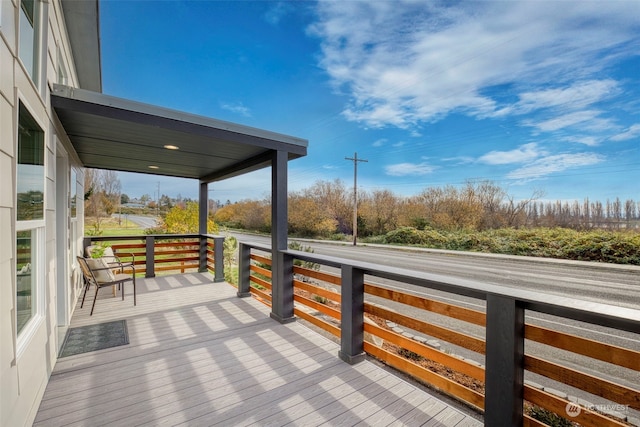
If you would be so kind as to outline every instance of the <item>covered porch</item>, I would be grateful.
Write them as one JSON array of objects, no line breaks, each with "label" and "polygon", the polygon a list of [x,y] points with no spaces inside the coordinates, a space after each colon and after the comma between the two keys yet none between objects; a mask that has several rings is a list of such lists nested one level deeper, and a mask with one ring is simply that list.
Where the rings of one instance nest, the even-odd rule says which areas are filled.
[{"label": "covered porch", "polygon": [[270,319],[270,308],[253,298],[238,298],[236,288],[225,282],[213,283],[210,273],[190,273],[138,279],[138,303],[133,307],[132,289],[128,286],[124,301],[105,291],[99,299],[93,316],[89,316],[89,307],[76,308],[71,324],[71,328],[125,319],[130,344],[60,358],[52,374],[37,415],[34,425],[178,425],[429,425],[468,426],[483,425],[479,421],[444,402],[437,394],[431,394],[409,383],[375,363],[367,360],[355,365],[346,364],[338,357],[339,345],[297,322],[282,324]]}]

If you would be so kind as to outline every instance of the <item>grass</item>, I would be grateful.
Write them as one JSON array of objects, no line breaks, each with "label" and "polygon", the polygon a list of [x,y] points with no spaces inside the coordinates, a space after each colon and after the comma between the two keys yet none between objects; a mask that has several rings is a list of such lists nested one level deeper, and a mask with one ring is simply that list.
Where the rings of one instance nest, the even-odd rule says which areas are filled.
[{"label": "grass", "polygon": [[144,229],[135,223],[125,219],[119,222],[116,218],[108,218],[101,221],[99,234],[96,234],[95,229],[95,222],[88,219],[85,222],[85,234],[90,235],[92,234],[102,236],[119,236],[140,235],[144,235]]}]

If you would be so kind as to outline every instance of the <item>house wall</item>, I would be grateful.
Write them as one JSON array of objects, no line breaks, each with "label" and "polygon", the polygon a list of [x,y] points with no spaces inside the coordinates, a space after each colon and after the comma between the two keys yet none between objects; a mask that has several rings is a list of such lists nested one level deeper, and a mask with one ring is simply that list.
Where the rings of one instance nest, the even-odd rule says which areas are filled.
[{"label": "house wall", "polygon": [[[77,80],[61,7],[60,0],[37,1],[40,12],[36,18],[40,30],[36,33],[38,66],[36,74],[30,73],[19,56],[21,0],[1,0],[0,8],[0,426],[32,425],[50,374],[55,364],[60,343],[59,330],[65,326],[59,319],[70,318],[74,304],[68,304],[69,314],[59,317],[57,311],[57,298],[66,298],[74,302],[80,285],[71,281],[75,277],[70,255],[69,265],[59,265],[56,242],[68,236],[57,236],[56,223],[67,219],[56,215],[56,196],[69,198],[69,194],[56,194],[56,180],[76,178],[77,195],[82,195],[83,174],[78,158],[51,109],[49,98],[51,83],[61,83],[77,87]],[[36,244],[41,258],[35,295],[31,295],[31,301],[37,308],[29,323],[17,333],[17,274],[16,233],[19,225],[16,220],[17,155],[19,107],[21,102],[44,132],[44,219],[38,222],[40,237]],[[83,217],[82,198],[79,196],[77,220],[71,222],[77,242],[76,248],[81,247]],[[62,155],[68,158],[68,170],[56,170],[56,157]],[[59,286],[57,273],[58,268],[64,268],[69,285]],[[59,289],[68,289],[67,295],[59,295]]]}]

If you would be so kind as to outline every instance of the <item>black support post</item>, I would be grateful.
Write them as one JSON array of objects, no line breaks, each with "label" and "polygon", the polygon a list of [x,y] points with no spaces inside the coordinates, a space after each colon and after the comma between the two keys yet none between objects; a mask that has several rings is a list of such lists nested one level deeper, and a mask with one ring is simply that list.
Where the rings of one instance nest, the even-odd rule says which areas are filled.
[{"label": "black support post", "polygon": [[485,425],[500,427],[522,426],[523,420],[524,364],[524,309],[512,298],[489,294],[487,298],[486,337],[486,372],[488,373],[485,384]]},{"label": "black support post", "polygon": [[214,282],[222,282],[225,280],[224,267],[224,237],[214,237]]},{"label": "black support post", "polygon": [[146,262],[146,270],[145,277],[150,278],[155,277],[155,236],[146,236],[146,248],[145,252]]},{"label": "black support post", "polygon": [[243,243],[240,243],[238,248],[239,252],[238,266],[239,268],[239,276],[237,296],[242,298],[243,297],[251,297],[250,288],[250,280],[251,248]]},{"label": "black support post", "polygon": [[363,348],[364,332],[364,275],[362,271],[349,265],[342,265],[341,272],[341,349],[338,356],[344,361],[350,364],[354,364],[358,363],[364,359],[365,355]]},{"label": "black support post", "polygon": [[207,235],[208,197],[208,184],[205,182],[200,182],[199,191],[199,216],[198,229],[200,237],[199,238],[199,265],[198,272],[207,272],[207,240],[206,233]]},{"label": "black support post", "polygon": [[287,169],[288,153],[284,151],[274,151],[272,159],[272,259],[272,311],[270,316],[281,323],[287,323],[295,320],[293,312],[294,305],[293,300],[293,261],[291,257],[279,251],[287,249],[288,232],[287,177]]}]

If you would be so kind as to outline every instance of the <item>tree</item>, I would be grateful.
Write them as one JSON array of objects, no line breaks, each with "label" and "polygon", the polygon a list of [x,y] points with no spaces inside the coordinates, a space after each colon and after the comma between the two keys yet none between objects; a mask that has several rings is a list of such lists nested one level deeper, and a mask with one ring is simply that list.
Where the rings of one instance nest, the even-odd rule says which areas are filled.
[{"label": "tree", "polygon": [[[196,202],[187,202],[185,206],[175,206],[168,211],[164,219],[164,224],[168,233],[173,234],[180,234],[199,233],[199,204]],[[207,218],[207,233],[213,234],[218,232],[218,227],[211,218]]]},{"label": "tree", "polygon": [[85,169],[84,179],[85,189],[85,211],[87,215],[94,218],[94,233],[98,234],[101,233],[101,225],[104,218],[112,215],[116,210],[119,205],[121,198],[121,184],[115,171],[110,171],[94,169]]}]

